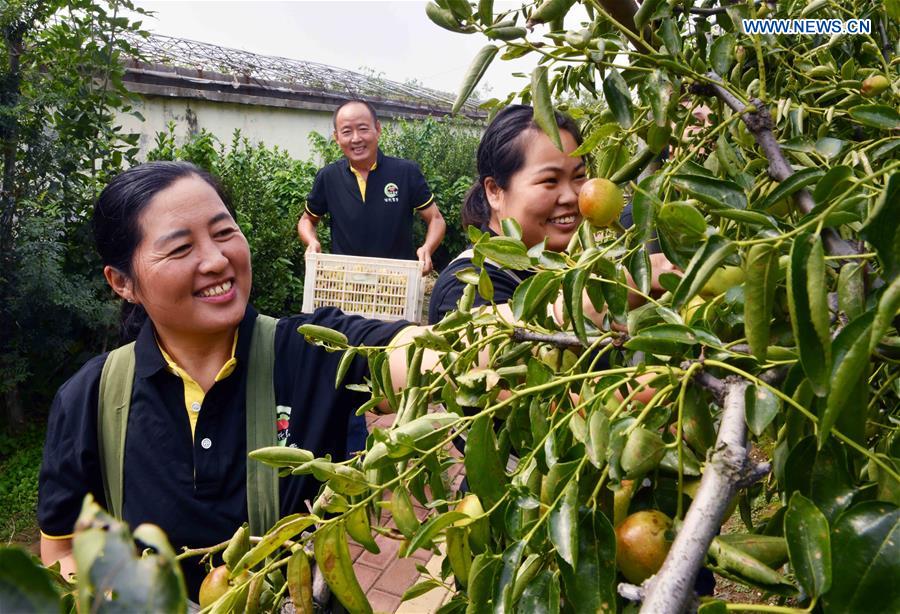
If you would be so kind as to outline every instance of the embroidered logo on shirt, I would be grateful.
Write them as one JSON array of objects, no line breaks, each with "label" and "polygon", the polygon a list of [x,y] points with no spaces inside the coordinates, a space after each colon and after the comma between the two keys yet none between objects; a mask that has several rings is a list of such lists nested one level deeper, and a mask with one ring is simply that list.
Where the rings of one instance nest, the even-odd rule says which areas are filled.
[{"label": "embroidered logo on shirt", "polygon": [[276,408],[276,419],[277,445],[285,447],[290,433],[289,427],[290,425],[291,407],[278,405]]},{"label": "embroidered logo on shirt", "polygon": [[384,202],[398,202],[399,189],[396,183],[391,182],[385,186],[384,191],[385,197]]}]

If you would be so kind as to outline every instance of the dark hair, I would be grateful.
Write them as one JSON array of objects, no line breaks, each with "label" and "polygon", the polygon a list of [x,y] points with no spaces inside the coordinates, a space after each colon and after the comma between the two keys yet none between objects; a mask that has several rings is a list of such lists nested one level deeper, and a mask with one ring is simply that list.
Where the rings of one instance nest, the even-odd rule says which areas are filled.
[{"label": "dark hair", "polygon": [[[481,228],[490,221],[490,211],[483,182],[490,176],[501,189],[508,189],[510,178],[523,166],[525,158],[522,134],[530,129],[540,130],[533,117],[533,107],[525,105],[511,105],[501,110],[489,124],[482,137],[477,152],[477,168],[479,176],[466,195],[461,214],[462,225],[464,230],[471,225]],[[573,119],[567,115],[557,111],[555,114],[558,127],[570,133],[580,146],[582,140],[580,129]]]},{"label": "dark hair", "polygon": [[[177,161],[156,161],[135,166],[115,176],[102,191],[95,203],[92,220],[92,228],[95,244],[104,266],[111,266],[127,276],[133,278],[133,261],[134,253],[141,241],[140,215],[153,198],[182,177],[197,176],[213,187],[234,218],[234,213],[229,199],[219,183],[211,174],[189,162]],[[123,302],[120,335],[123,341],[134,339],[147,316],[142,306]]]},{"label": "dark hair", "polygon": [[333,114],[333,125],[335,132],[337,128],[336,123],[337,115],[341,109],[351,104],[362,104],[367,108],[371,115],[374,123],[376,124],[379,122],[376,111],[373,105],[364,100],[358,99],[350,99],[341,103],[335,110]]}]

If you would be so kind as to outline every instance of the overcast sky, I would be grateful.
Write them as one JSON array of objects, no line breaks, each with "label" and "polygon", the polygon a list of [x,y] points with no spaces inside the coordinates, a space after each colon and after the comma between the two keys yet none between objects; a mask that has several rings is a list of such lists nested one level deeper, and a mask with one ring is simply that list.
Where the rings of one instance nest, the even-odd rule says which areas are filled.
[{"label": "overcast sky", "polygon": [[[435,25],[426,17],[423,0],[317,1],[220,0],[186,1],[136,0],[138,6],[155,12],[155,17],[145,20],[144,27],[156,33],[232,47],[256,53],[317,62],[353,70],[366,67],[395,82],[416,79],[430,87],[453,93],[458,91],[472,58],[489,41],[481,34],[466,35],[449,32]],[[520,89],[528,80],[511,76],[515,71],[529,73],[537,59],[532,54],[519,60],[506,62],[496,58],[481,83],[489,86],[489,95],[501,98],[508,92]],[[521,6],[521,2],[506,2],[497,0],[494,13]]]}]

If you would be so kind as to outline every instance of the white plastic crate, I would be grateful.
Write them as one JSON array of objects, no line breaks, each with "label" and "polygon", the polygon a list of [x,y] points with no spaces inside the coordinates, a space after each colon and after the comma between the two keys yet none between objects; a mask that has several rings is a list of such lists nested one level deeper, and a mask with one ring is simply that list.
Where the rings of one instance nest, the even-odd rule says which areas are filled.
[{"label": "white plastic crate", "polygon": [[424,296],[424,280],[422,276],[422,263],[417,260],[404,260],[315,253],[307,253],[303,303],[303,312],[310,312],[322,306],[334,306],[349,314],[357,314],[380,320],[398,320],[403,319],[414,322],[421,322]]}]

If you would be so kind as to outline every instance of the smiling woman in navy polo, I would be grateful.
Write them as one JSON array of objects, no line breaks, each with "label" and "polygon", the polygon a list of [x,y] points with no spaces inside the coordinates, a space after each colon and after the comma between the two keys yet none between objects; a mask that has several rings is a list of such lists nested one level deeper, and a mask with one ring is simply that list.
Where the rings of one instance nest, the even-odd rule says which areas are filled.
[{"label": "smiling woman in navy polo", "polygon": [[[116,177],[98,198],[93,219],[95,238],[107,281],[117,294],[146,313],[134,346],[135,370],[125,444],[122,518],[133,526],[147,522],[163,527],[175,548],[208,546],[226,540],[248,516],[246,492],[246,396],[249,350],[257,315],[248,301],[252,280],[249,247],[214,179],[190,163],[156,162],[135,167]],[[295,330],[301,324],[312,323],[342,331],[353,345],[387,345],[407,323],[384,323],[344,314],[331,308],[280,320],[275,330],[273,379],[281,440],[321,455],[344,456],[348,414],[367,400],[361,393],[333,386],[341,352],[329,353],[306,342]],[[92,359],[59,390],[52,406],[40,477],[38,515],[42,533],[41,554],[45,563],[61,560],[63,573],[74,571],[71,553],[73,528],[86,493],[105,504],[98,436],[99,381],[106,354]],[[291,476],[280,481],[281,514],[303,511],[319,485],[308,476]],[[194,559],[182,563],[189,594],[195,599],[204,571]],[[367,373],[366,361],[356,358],[343,383],[361,383]]]}]

